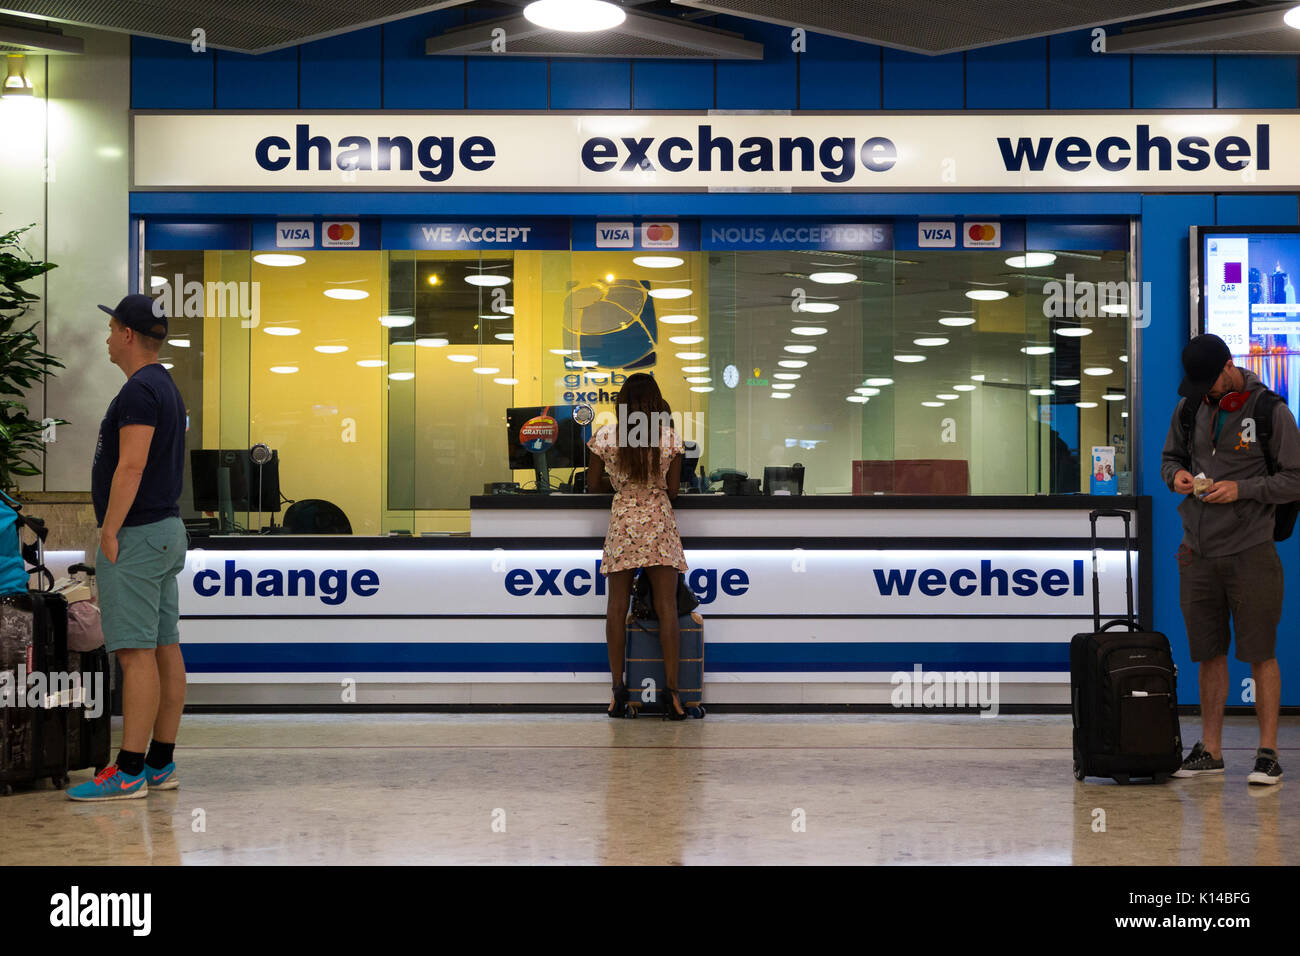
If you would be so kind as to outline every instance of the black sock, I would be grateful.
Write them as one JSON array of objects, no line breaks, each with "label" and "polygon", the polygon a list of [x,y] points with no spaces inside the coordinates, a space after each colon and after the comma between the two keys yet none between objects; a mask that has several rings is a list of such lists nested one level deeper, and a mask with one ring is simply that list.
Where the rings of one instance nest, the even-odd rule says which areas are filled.
[{"label": "black sock", "polygon": [[119,753],[116,765],[123,773],[134,776],[143,772],[145,754],[141,752],[132,752],[122,749]]},{"label": "black sock", "polygon": [[165,767],[173,761],[175,743],[162,743],[154,739],[151,743],[144,762],[155,769],[160,769]]}]

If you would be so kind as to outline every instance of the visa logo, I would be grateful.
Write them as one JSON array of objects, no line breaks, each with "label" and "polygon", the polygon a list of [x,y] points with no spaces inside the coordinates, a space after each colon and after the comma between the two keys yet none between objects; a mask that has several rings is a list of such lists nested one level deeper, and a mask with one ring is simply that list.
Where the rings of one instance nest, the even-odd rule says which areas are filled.
[{"label": "visa logo", "polygon": [[596,248],[632,248],[634,244],[633,237],[633,222],[596,222]]},{"label": "visa logo", "polygon": [[276,226],[276,248],[310,248],[314,246],[315,225],[314,221],[277,221]]},{"label": "visa logo", "polygon": [[953,248],[956,244],[956,224],[954,220],[947,222],[918,222],[918,248]]}]

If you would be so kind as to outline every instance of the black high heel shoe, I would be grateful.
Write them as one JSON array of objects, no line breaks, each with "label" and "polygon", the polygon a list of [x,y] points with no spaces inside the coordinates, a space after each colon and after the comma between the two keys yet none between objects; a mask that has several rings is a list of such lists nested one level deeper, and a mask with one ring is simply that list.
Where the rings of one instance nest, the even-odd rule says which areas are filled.
[{"label": "black high heel shoe", "polygon": [[612,708],[607,710],[607,717],[612,718],[624,718],[627,714],[629,695],[628,688],[624,685],[614,685],[612,688],[614,699]]},{"label": "black high heel shoe", "polygon": [[675,688],[665,688],[665,693],[668,695],[665,700],[664,719],[678,721],[685,720],[688,716],[683,706],[682,712],[678,712],[673,705],[674,699],[678,706],[682,706],[678,690]]}]

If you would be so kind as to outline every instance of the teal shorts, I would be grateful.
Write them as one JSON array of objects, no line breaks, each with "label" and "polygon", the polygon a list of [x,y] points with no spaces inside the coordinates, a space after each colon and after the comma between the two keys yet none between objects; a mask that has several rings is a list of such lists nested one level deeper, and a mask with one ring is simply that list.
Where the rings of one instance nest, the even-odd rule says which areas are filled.
[{"label": "teal shorts", "polygon": [[108,650],[150,649],[179,643],[179,595],[177,577],[185,565],[188,536],[180,517],[171,517],[151,524],[121,528],[118,534],[118,561],[110,562],[98,549],[95,567],[105,644]]}]

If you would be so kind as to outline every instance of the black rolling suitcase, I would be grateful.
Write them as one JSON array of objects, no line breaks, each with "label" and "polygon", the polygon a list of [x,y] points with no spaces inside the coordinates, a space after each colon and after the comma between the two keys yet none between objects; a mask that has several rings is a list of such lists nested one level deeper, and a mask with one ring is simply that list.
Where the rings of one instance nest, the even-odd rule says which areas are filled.
[{"label": "black rolling suitcase", "polygon": [[47,676],[65,669],[67,605],[62,596],[41,592],[0,595],[0,692],[6,699],[0,709],[0,794],[10,795],[16,786],[30,786],[47,776],[58,789],[68,784],[66,739],[69,710],[54,698],[54,690],[43,681],[29,685],[27,676],[36,673]]},{"label": "black rolling suitcase", "polygon": [[[1112,777],[1117,783],[1127,784],[1131,777],[1148,777],[1163,783],[1182,763],[1182,745],[1177,707],[1176,670],[1167,638],[1161,633],[1140,631],[1134,616],[1129,513],[1101,509],[1090,513],[1093,571],[1094,632],[1074,635],[1070,650],[1074,767],[1076,780],[1090,776]],[[1100,516],[1123,518],[1128,616],[1102,624],[1097,566],[1097,520]]]}]

